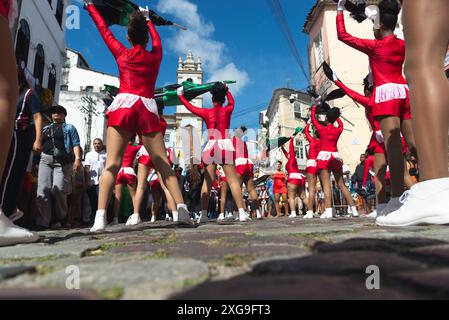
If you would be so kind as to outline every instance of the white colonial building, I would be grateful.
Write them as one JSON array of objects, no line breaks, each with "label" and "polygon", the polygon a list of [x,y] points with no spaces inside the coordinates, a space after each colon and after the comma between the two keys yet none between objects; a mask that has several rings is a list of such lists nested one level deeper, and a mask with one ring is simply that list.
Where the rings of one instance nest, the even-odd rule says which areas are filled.
[{"label": "white colonial building", "polygon": [[58,101],[62,65],[64,61],[66,47],[65,36],[66,25],[65,21],[66,17],[66,8],[71,4],[71,0],[18,0],[19,10],[19,14],[14,31],[15,51],[18,64],[24,63],[27,69],[28,75],[35,79],[34,84],[39,84],[41,87],[50,89],[53,93],[55,102]]},{"label": "white colonial building", "polygon": [[68,111],[67,122],[74,125],[77,129],[80,136],[81,145],[86,152],[90,151],[92,142],[96,138],[102,138],[105,142],[105,134],[106,124],[105,111],[112,101],[112,97],[105,89],[106,84],[107,85],[119,88],[119,81],[118,77],[91,69],[88,63],[84,58],[82,54],[71,49],[67,49],[62,74],[61,88],[59,104],[65,107]]}]

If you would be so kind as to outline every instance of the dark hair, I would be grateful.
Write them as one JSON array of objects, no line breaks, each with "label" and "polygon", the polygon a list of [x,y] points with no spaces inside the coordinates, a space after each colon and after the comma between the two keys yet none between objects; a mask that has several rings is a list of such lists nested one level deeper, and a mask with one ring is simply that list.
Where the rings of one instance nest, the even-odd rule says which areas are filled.
[{"label": "dark hair", "polygon": [[316,114],[327,114],[328,111],[332,109],[331,108],[326,102],[323,102],[317,106],[316,110]]},{"label": "dark hair", "polygon": [[26,78],[24,70],[19,66],[17,68],[18,81],[19,87],[19,93],[23,93],[25,90],[29,89],[29,84]]},{"label": "dark hair", "polygon": [[364,88],[365,91],[372,92],[373,90],[373,85],[370,83],[369,76],[368,74],[363,80]]},{"label": "dark hair", "polygon": [[149,30],[145,16],[139,10],[131,15],[128,24],[128,37],[133,45],[147,45],[149,38],[148,34]]},{"label": "dark hair", "polygon": [[282,161],[278,160],[277,163],[277,164],[281,164],[282,166]]},{"label": "dark hair", "polygon": [[327,118],[330,123],[333,123],[340,117],[341,113],[339,108],[333,107],[335,108],[330,109],[326,114]]},{"label": "dark hair", "polygon": [[366,154],[370,156],[373,156],[375,152],[374,153],[374,149],[371,148],[366,150]]},{"label": "dark hair", "polygon": [[397,0],[383,0],[378,4],[380,15],[380,23],[386,28],[393,30],[395,29],[398,21],[398,16],[401,8],[400,5]]},{"label": "dark hair", "polygon": [[240,129],[242,132],[243,133],[244,133],[248,130],[246,126],[242,125],[240,128]]},{"label": "dark hair", "polygon": [[214,102],[223,104],[225,102],[225,98],[228,91],[228,89],[224,83],[220,82],[216,82],[210,91],[212,95],[212,101]]}]

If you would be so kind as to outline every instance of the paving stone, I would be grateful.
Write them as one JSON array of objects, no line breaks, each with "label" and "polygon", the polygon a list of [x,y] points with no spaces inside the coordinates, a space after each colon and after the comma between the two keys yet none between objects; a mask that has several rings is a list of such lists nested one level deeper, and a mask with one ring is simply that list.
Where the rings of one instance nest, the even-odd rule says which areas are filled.
[{"label": "paving stone", "polygon": [[438,269],[430,270],[423,272],[407,272],[397,273],[391,276],[392,278],[397,279],[406,284],[410,287],[432,295],[436,298],[443,299],[449,299],[449,267],[444,269]]},{"label": "paving stone", "polygon": [[331,275],[346,274],[365,274],[366,268],[371,265],[375,265],[379,267],[382,273],[389,273],[398,271],[415,270],[426,270],[426,265],[394,254],[381,252],[367,251],[350,251],[346,252],[333,252],[316,254],[302,258],[275,260],[267,261],[253,266],[254,272],[262,274],[267,273],[290,273],[325,274]]},{"label": "paving stone", "polygon": [[33,273],[37,270],[33,267],[31,266],[12,266],[10,267],[0,267],[0,281],[5,279],[12,278],[21,274],[26,273]]},{"label": "paving stone", "polygon": [[83,290],[49,289],[2,289],[0,292],[0,300],[99,300],[99,296],[97,294],[94,290]]}]

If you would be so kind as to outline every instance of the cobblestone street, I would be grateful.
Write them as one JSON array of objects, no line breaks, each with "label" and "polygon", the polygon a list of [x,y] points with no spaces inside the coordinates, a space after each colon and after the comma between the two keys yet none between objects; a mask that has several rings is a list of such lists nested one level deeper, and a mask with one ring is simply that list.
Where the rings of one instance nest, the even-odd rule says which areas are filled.
[{"label": "cobblestone street", "polygon": [[[415,227],[400,229],[387,229],[376,227],[373,221],[365,218],[324,221],[280,218],[252,222],[247,224],[210,222],[195,228],[175,228],[168,222],[149,223],[133,228],[118,226],[108,228],[108,233],[90,234],[87,229],[42,232],[40,243],[0,248],[0,298],[16,297],[25,298],[30,297],[100,299],[325,299],[384,299],[449,298],[449,233],[447,227]],[[366,268],[374,264],[380,268],[380,290],[368,290],[365,285],[367,277]],[[70,266],[77,266],[80,274],[80,290],[67,290],[66,281],[70,274]]]}]

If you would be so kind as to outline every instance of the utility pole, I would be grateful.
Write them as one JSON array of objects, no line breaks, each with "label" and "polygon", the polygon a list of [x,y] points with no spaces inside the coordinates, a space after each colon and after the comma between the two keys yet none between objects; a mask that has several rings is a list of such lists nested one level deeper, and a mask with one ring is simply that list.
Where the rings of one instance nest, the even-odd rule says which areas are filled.
[{"label": "utility pole", "polygon": [[90,149],[91,143],[91,139],[92,121],[93,115],[98,116],[98,114],[95,109],[96,103],[90,96],[85,96],[80,99],[88,105],[86,106],[81,106],[81,110],[82,112],[86,117],[87,127],[86,138],[86,142],[85,146],[84,151],[86,154]]}]

